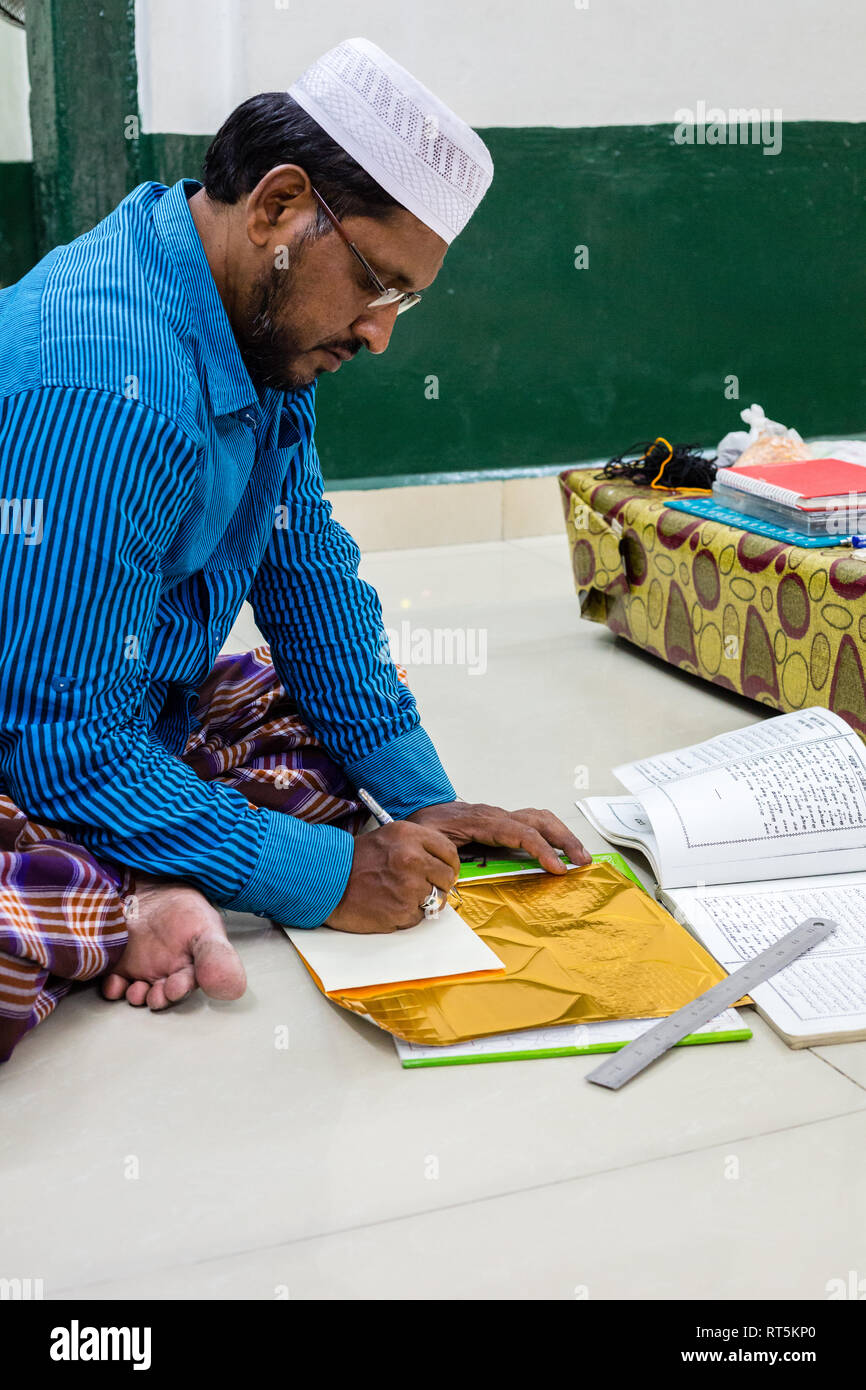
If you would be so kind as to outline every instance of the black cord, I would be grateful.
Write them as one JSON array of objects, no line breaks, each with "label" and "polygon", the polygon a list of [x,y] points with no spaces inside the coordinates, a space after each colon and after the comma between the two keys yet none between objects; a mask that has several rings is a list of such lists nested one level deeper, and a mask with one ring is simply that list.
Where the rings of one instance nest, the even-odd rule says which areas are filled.
[{"label": "black cord", "polygon": [[717,465],[714,459],[707,459],[699,452],[700,446],[691,444],[669,444],[660,437],[655,440],[636,444],[610,460],[601,473],[596,475],[597,480],[623,478],[640,485],[650,485],[657,479],[657,486],[672,488],[684,487],[710,489],[717,472]]}]

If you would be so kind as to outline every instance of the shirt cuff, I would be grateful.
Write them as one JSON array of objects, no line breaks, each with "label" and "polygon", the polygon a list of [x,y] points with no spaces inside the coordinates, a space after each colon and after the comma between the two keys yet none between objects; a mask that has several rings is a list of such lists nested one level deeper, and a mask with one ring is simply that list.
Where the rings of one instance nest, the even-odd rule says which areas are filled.
[{"label": "shirt cuff", "polygon": [[228,909],[271,917],[281,924],[303,928],[312,928],[322,925],[343,897],[351,871],[354,849],[353,835],[334,826],[308,823],[288,814],[264,809],[269,819],[259,856],[252,875],[238,894],[222,903]]},{"label": "shirt cuff", "polygon": [[345,764],[346,772],[356,786],[364,787],[396,820],[404,818],[420,808],[456,800],[456,793],[442,766],[433,743],[422,726],[418,725],[357,761]]}]

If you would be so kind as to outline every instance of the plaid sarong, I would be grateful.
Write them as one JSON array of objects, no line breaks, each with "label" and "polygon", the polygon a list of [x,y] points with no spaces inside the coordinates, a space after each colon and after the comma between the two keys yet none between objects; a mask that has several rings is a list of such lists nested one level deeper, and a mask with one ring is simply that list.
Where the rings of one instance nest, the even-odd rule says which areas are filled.
[{"label": "plaid sarong", "polygon": [[[77,984],[90,981],[114,968],[127,943],[125,900],[134,885],[131,871],[98,860],[60,828],[35,823],[6,796],[0,796],[0,1062],[7,1060],[20,1038],[53,1011],[59,1000]],[[251,651],[219,657],[198,695],[195,719],[200,726],[189,739],[182,758],[204,781],[217,780],[237,788],[250,804],[269,807],[311,822],[332,824],[356,834],[369,817],[344,774],[304,722],[276,676],[267,645]]]}]

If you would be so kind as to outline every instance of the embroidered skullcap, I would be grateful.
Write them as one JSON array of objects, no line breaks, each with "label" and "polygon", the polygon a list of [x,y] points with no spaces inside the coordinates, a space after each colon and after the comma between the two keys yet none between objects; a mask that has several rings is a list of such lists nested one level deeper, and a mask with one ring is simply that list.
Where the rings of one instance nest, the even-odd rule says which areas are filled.
[{"label": "embroidered skullcap", "polygon": [[356,38],[344,41],[315,61],[289,89],[289,95],[398,202],[449,243],[464,227],[490,185],[494,168],[488,149],[476,133],[410,73],[369,40]]}]

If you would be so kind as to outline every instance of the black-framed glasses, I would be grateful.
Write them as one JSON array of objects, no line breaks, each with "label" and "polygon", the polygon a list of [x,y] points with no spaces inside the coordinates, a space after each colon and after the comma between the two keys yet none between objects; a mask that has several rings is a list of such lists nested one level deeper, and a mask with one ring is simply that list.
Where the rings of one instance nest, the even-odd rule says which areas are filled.
[{"label": "black-framed glasses", "polygon": [[422,297],[419,292],[404,292],[394,288],[389,289],[381,281],[354,242],[350,240],[340,220],[327,204],[315,188],[311,188],[313,196],[345,243],[364,269],[372,285],[378,292],[377,297],[366,306],[372,308],[396,304],[398,315],[419,303]]}]

